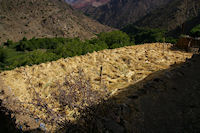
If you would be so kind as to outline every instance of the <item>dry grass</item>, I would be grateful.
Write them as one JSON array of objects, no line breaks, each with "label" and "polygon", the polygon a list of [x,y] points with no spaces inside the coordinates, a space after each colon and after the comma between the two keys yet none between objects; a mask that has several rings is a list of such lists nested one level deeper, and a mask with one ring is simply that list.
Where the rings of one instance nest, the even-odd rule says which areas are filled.
[{"label": "dry grass", "polygon": [[[40,126],[39,123],[45,123],[45,130],[51,131],[51,130],[55,129],[55,125],[63,121],[75,122],[78,118],[80,114],[80,110],[93,104],[97,104],[102,100],[117,94],[125,87],[130,84],[133,84],[145,78],[150,74],[159,70],[167,69],[168,68],[175,63],[185,62],[186,58],[190,58],[193,53],[186,53],[182,51],[171,50],[171,44],[162,44],[157,43],[153,44],[147,44],[127,47],[110,50],[105,50],[77,57],[62,59],[44,64],[36,65],[29,67],[29,66],[17,68],[15,70],[2,72],[0,75],[6,87],[3,91],[8,92],[13,92],[5,94],[16,99],[20,103],[24,103],[17,107],[27,111],[26,114],[32,117],[31,120],[25,122],[32,126],[35,120],[33,118],[39,118],[41,121],[33,126],[23,129],[32,129],[38,126]],[[24,123],[22,115],[16,115],[17,122],[21,124]],[[6,106],[11,105],[10,100]],[[6,101],[5,97],[2,98]],[[57,114],[58,116],[52,115]]]}]

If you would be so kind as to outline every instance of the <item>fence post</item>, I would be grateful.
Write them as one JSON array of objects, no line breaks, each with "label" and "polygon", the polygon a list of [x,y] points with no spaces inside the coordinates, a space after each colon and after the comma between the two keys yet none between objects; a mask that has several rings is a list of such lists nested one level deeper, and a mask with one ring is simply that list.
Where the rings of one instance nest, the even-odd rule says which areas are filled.
[{"label": "fence post", "polygon": [[100,69],[100,86],[102,81],[102,76],[103,66],[101,66]]}]

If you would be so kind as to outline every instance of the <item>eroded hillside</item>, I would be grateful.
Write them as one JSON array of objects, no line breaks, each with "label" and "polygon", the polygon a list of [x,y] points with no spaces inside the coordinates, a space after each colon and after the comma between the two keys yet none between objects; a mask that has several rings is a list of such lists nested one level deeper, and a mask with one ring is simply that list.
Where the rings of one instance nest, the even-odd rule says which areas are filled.
[{"label": "eroded hillside", "polygon": [[68,5],[64,1],[54,0],[1,0],[0,3],[0,43],[5,41],[9,39],[14,41],[18,41],[24,37],[30,38],[35,37],[79,37],[83,39],[87,39],[95,36],[95,34],[105,31],[109,31],[110,28],[102,25],[95,21],[88,18],[81,13],[74,10]]},{"label": "eroded hillside", "polygon": [[74,8],[78,8],[79,9],[84,8],[89,6],[98,7],[103,5],[109,2],[111,0],[74,0],[72,1],[68,0],[64,0],[68,3],[71,4]]},{"label": "eroded hillside", "polygon": [[[31,66],[21,67],[11,71],[5,71],[0,74],[2,82],[1,90],[2,94],[0,98],[2,99],[5,106],[9,109],[17,112],[13,114],[16,117],[18,125],[23,125],[22,130],[28,130],[40,127],[44,130],[51,131],[55,129],[55,123],[49,123],[53,121],[48,121],[52,112],[59,115],[55,119],[58,121],[69,120],[75,123],[79,116],[78,107],[74,106],[73,110],[67,105],[61,107],[61,103],[53,96],[61,87],[65,83],[70,84],[69,82],[65,82],[67,78],[68,81],[73,80],[73,76],[78,74],[80,69],[83,70],[84,76],[85,79],[89,79],[92,90],[98,91],[101,95],[105,95],[102,91],[102,85],[109,96],[103,98],[107,99],[124,90],[122,88],[140,81],[149,75],[157,71],[169,68],[171,65],[185,62],[186,58],[191,58],[192,54],[176,50],[172,48],[172,44],[165,44],[155,43],[153,44],[146,44],[142,45],[125,47],[111,50],[105,50],[71,58],[61,59],[60,60],[43,64]],[[46,104],[41,110],[40,102],[45,102]],[[36,97],[40,98],[35,101]],[[20,110],[26,110],[26,112]]]},{"label": "eroded hillside", "polygon": [[131,24],[139,20],[151,11],[161,6],[171,2],[172,0],[128,0],[110,0],[109,2],[104,5],[97,7],[92,6],[88,6],[80,8],[83,12],[89,15],[93,18],[106,25],[108,25],[112,27],[121,28],[129,24]]},{"label": "eroded hillside", "polygon": [[[155,28],[160,28],[165,29],[169,31],[174,30],[178,28],[181,28],[174,32],[182,32],[179,34],[188,34],[187,32],[192,29],[195,25],[199,24],[199,17],[198,17],[200,13],[199,11],[200,5],[200,0],[174,0],[165,5],[160,7],[157,9],[153,10],[148,14],[136,22],[135,25],[148,27]],[[189,24],[188,22],[189,20]]]}]

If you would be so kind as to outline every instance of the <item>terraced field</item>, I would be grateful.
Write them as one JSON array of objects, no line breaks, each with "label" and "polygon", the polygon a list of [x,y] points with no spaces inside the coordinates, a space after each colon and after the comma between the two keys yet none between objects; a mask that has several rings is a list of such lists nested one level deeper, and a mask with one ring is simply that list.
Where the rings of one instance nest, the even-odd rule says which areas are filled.
[{"label": "terraced field", "polygon": [[[63,121],[70,120],[70,122],[76,122],[80,114],[76,107],[70,109],[66,104],[64,109],[61,104],[53,95],[58,92],[62,85],[71,80],[75,81],[73,77],[77,78],[81,70],[84,74],[84,79],[88,79],[92,89],[93,90],[100,93],[100,95],[109,94],[105,97],[102,96],[105,100],[116,95],[124,89],[128,85],[137,83],[156,71],[167,69],[172,65],[185,62],[186,58],[191,58],[192,53],[188,53],[174,49],[173,48],[172,44],[152,43],[154,44],[146,44],[134,46],[130,46],[116,49],[99,51],[99,52],[90,53],[86,55],[63,59],[43,64],[17,68],[11,71],[5,71],[0,73],[1,79],[1,92],[0,99],[2,99],[4,104],[7,108],[17,112],[12,114],[16,117],[16,122],[24,130],[31,130],[39,127],[47,131],[54,131],[56,127],[55,121]],[[47,120],[52,112],[57,115],[53,122]],[[45,103],[42,109],[38,102]],[[107,90],[102,91],[102,88]],[[37,96],[39,99],[35,100]],[[98,104],[98,100],[97,102],[93,104]],[[24,126],[25,124],[29,126]]]}]

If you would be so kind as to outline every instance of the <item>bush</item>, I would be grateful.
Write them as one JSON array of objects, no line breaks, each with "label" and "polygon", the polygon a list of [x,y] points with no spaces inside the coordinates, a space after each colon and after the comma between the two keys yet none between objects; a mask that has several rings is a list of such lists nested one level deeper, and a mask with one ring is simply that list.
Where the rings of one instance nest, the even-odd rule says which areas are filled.
[{"label": "bush", "polygon": [[195,27],[190,31],[190,35],[194,37],[200,37],[200,24]]},{"label": "bush", "polygon": [[1,63],[5,63],[7,56],[6,51],[2,48],[0,48],[0,61]]},{"label": "bush", "polygon": [[83,71],[84,70],[79,69],[78,71],[78,75],[76,76],[72,75],[66,76],[64,83],[62,84],[58,90],[59,91],[58,95],[54,94],[54,98],[58,100],[62,107],[62,108],[66,108],[64,107],[67,106],[71,109],[77,108],[80,109],[78,110],[83,109],[88,106],[92,106],[92,104],[97,103],[103,98],[103,95],[106,96],[107,92],[105,88],[101,90],[103,94],[102,96],[100,93],[100,92],[93,90],[89,79],[87,78],[86,77]]},{"label": "bush", "polygon": [[89,39],[91,40],[81,41],[80,39],[76,38],[71,39],[69,38],[33,38],[29,40],[28,39],[24,37],[23,39],[18,42],[13,42],[9,40],[5,43],[4,42],[4,47],[1,48],[0,54],[0,58],[1,65],[0,63],[1,70],[4,70],[13,69],[17,67],[28,65],[38,64],[50,61],[56,60],[63,57],[63,58],[77,56],[82,55],[93,52],[93,51],[97,51],[110,48],[110,49],[115,48],[123,47],[124,46],[133,45],[133,44],[130,40],[129,36],[125,33],[120,31],[111,31],[113,32],[105,33],[100,33],[97,38]]},{"label": "bush", "polygon": [[163,30],[157,29],[145,28],[137,27],[133,25],[129,25],[124,28],[121,30],[128,34],[131,39],[131,41],[136,43],[137,44],[147,43],[160,42],[164,42],[165,40],[165,31]]},{"label": "bush", "polygon": [[100,40],[96,38],[93,39],[85,41],[82,45],[82,54],[91,53],[95,51],[99,51],[104,49],[108,49],[109,48],[107,44],[103,41]]},{"label": "bush", "polygon": [[[45,117],[41,117],[41,115],[37,116],[34,115],[34,117],[39,119],[40,121],[52,126],[58,126],[60,129],[63,125],[64,126],[70,122],[70,119],[66,119],[66,111],[70,111],[74,114],[70,116],[76,119],[80,118],[79,113],[83,112],[85,109],[89,108],[93,105],[99,104],[100,103],[106,98],[110,95],[106,89],[107,88],[101,88],[97,91],[98,90],[93,90],[90,79],[86,77],[86,76],[82,69],[79,69],[77,75],[69,74],[71,75],[66,75],[64,82],[60,83],[60,81],[56,81],[51,84],[54,84],[59,87],[58,90],[52,91],[50,93],[48,97],[42,97],[39,92],[36,91],[35,88],[31,82],[31,78],[27,74],[26,76],[28,84],[29,82],[30,87],[28,88],[31,93],[32,93],[34,97],[31,102],[25,103],[27,102],[20,102],[20,100],[16,98],[10,97],[6,98],[10,101],[12,101],[12,102],[8,104],[12,104],[17,103],[16,108],[19,113],[28,115],[32,117],[34,112],[38,112],[42,113]],[[59,103],[59,108],[58,106],[54,106],[51,102],[55,103]],[[28,110],[29,106],[34,107],[33,110]],[[49,102],[51,105],[53,106],[49,106]],[[27,106],[22,106],[25,105]]]},{"label": "bush", "polygon": [[54,49],[58,47],[55,45],[60,44],[64,44],[64,43],[69,41],[69,39],[59,38],[41,38],[35,39],[37,38],[33,38],[29,40],[24,39],[17,43],[16,42],[16,47],[15,47],[17,51],[32,51],[38,49]]},{"label": "bush", "polygon": [[50,61],[56,60],[60,57],[55,54],[50,52],[46,52],[41,50],[36,50],[27,54],[27,58],[25,58],[25,59],[27,63],[26,65],[41,64],[39,63]]},{"label": "bush", "polygon": [[8,47],[10,47],[14,45],[13,41],[9,40],[6,40],[8,41],[3,44],[4,45]]},{"label": "bush", "polygon": [[167,43],[176,44],[178,40],[179,39],[176,39],[172,37],[167,37],[166,40]]},{"label": "bush", "polygon": [[105,33],[101,33],[98,35],[98,39],[101,41],[104,41],[108,46],[108,48],[117,48],[133,44],[130,42],[130,40],[129,36],[125,33],[121,31],[113,31],[111,32]]}]

